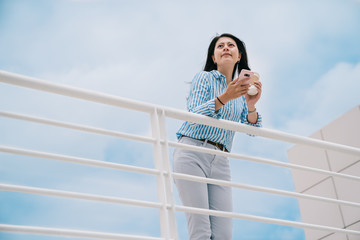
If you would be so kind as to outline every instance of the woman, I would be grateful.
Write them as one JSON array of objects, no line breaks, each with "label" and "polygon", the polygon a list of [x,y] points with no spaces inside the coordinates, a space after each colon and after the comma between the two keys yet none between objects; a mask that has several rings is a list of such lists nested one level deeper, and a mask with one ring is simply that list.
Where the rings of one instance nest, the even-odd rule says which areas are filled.
[{"label": "woman", "polygon": [[[256,111],[256,104],[261,97],[261,82],[254,83],[259,93],[253,97],[247,94],[249,84],[245,84],[247,79],[233,79],[236,69],[239,73],[243,69],[249,69],[246,50],[243,42],[231,34],[223,34],[214,38],[209,45],[206,63],[203,71],[196,74],[192,82],[187,104],[188,111],[219,119],[224,119],[261,127],[261,117]],[[216,185],[176,179],[175,181],[182,203],[186,206],[232,212],[232,188]],[[186,150],[178,148],[174,152],[174,172],[188,174],[203,177],[231,181],[229,163],[226,157]],[[198,146],[230,152],[234,135],[234,131],[188,122],[184,122],[177,134],[180,143]],[[232,239],[232,219],[213,216],[186,213],[190,240],[227,240]]]}]

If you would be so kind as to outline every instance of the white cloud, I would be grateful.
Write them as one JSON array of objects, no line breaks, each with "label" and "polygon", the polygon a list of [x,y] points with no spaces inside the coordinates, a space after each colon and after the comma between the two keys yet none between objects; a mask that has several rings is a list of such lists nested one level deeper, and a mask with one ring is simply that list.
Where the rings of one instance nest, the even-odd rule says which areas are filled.
[{"label": "white cloud", "polygon": [[309,135],[334,120],[360,103],[359,91],[360,87],[360,63],[355,64],[343,63],[339,63],[332,69],[327,72],[306,91],[302,94],[303,98],[299,100],[299,106],[294,106],[297,110],[297,114],[290,119],[287,123],[285,130],[295,133]]}]

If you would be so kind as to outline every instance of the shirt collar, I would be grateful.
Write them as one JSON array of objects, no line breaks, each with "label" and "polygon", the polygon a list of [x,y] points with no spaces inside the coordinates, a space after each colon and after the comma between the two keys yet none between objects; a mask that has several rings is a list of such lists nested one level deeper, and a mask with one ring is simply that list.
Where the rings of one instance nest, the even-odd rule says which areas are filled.
[{"label": "shirt collar", "polygon": [[226,77],[221,73],[217,70],[212,70],[211,72],[216,78],[221,80],[222,79],[226,79]]}]

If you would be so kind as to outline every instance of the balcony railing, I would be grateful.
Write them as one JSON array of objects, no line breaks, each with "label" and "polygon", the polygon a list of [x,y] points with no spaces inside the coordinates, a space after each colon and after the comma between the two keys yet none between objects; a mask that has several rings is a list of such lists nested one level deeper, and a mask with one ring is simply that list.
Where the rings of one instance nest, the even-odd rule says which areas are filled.
[{"label": "balcony railing", "polygon": [[11,112],[0,111],[1,117],[32,122],[91,133],[147,143],[153,146],[155,168],[147,168],[78,157],[37,151],[10,146],[0,146],[0,152],[24,156],[30,156],[44,159],[61,161],[98,167],[125,171],[156,176],[157,184],[158,201],[154,202],[77,192],[66,191],[28,186],[0,183],[0,190],[83,200],[144,207],[158,209],[160,219],[161,237],[155,237],[75,230],[33,226],[0,224],[0,231],[9,232],[100,239],[178,239],[176,212],[185,212],[241,219],[288,226],[306,229],[313,229],[327,231],[331,233],[340,233],[354,235],[360,237],[360,232],[351,230],[307,223],[232,212],[228,212],[194,208],[175,204],[172,182],[174,178],[214,184],[290,197],[316,200],[321,202],[354,207],[360,207],[360,203],[328,198],[282,190],[239,183],[198,177],[172,172],[170,166],[169,148],[182,148],[202,152],[226,156],[232,159],[241,159],[269,165],[318,173],[338,178],[350,179],[354,181],[360,181],[360,177],[277,161],[270,159],[235,153],[230,153],[192,146],[171,141],[167,138],[166,122],[168,118],[199,123],[272,139],[291,143],[307,145],[323,149],[336,151],[360,157],[360,149],[352,147],[264,128],[257,128],[229,121],[215,119],[175,109],[132,100],[111,95],[59,84],[7,72],[0,71],[0,82],[13,85],[103,104],[150,114],[152,133],[152,137],[143,136],[55,120]]}]

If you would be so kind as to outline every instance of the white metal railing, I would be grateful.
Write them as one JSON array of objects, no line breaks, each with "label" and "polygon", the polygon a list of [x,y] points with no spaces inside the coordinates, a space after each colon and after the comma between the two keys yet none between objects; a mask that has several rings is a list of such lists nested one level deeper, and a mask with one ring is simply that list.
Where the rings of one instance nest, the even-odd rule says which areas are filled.
[{"label": "white metal railing", "polygon": [[155,169],[145,168],[76,157],[7,146],[0,146],[0,152],[19,155],[28,156],[100,167],[154,175],[157,179],[158,202],[153,202],[74,192],[0,183],[0,190],[44,195],[129,205],[159,209],[160,216],[161,237],[153,237],[94,232],[18,225],[0,224],[0,231],[29,233],[51,235],[103,239],[178,239],[175,214],[178,211],[242,219],[302,228],[308,228],[360,236],[360,232],[351,230],[287,220],[278,219],[238,213],[209,210],[175,205],[174,201],[172,180],[175,178],[221,185],[291,197],[309,199],[346,206],[360,207],[360,203],[340,200],[263,187],[212,179],[203,178],[184,174],[174,173],[170,170],[169,154],[168,149],[171,147],[182,148],[225,156],[235,159],[240,159],[277,166],[314,172],[335,177],[360,181],[360,177],[344,174],[262,158],[233,153],[229,153],[168,141],[165,125],[166,118],[170,118],[199,123],[287,142],[306,145],[353,155],[360,157],[360,149],[348,146],[300,136],[264,128],[257,128],[225,120],[219,120],[175,109],[127,99],[111,95],[53,83],[21,75],[0,71],[0,82],[85,100],[147,113],[151,115],[152,137],[140,136],[98,128],[16,113],[0,111],[0,116],[76,130],[148,143],[153,145],[154,153]]}]

